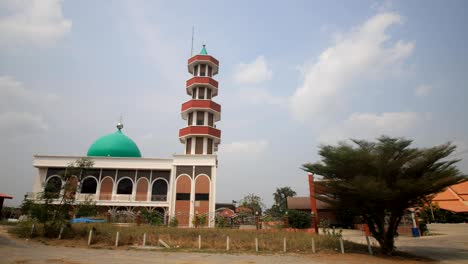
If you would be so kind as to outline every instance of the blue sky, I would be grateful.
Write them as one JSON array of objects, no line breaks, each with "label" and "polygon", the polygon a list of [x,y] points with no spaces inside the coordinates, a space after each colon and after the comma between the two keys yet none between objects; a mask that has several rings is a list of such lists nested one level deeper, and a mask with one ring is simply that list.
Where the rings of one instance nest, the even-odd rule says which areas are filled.
[{"label": "blue sky", "polygon": [[[468,5],[466,1],[296,1],[292,2],[254,1],[55,1],[7,1],[0,3],[0,129],[0,162],[4,172],[0,178],[0,192],[10,193],[18,198],[12,204],[21,200],[24,193],[32,189],[34,174],[31,163],[33,154],[83,155],[95,139],[114,130],[120,115],[124,117],[124,132],[136,141],[144,156],[167,158],[184,150],[177,137],[178,131],[184,124],[180,117],[180,104],[188,100],[184,86],[188,75],[186,65],[190,52],[192,25],[195,29],[194,51],[198,53],[203,43],[207,45],[208,52],[220,60],[220,73],[216,78],[220,83],[219,96],[214,99],[223,106],[222,121],[217,125],[223,132],[219,153],[218,202],[236,200],[248,193],[257,193],[270,205],[275,187],[290,186],[301,195],[307,195],[307,177],[300,169],[301,164],[318,160],[318,146],[352,138],[372,139],[382,134],[412,138],[417,146],[430,146],[451,141],[460,146],[454,157],[468,160],[467,84],[468,38],[466,31]],[[463,172],[468,173],[468,161],[463,161],[458,164]]]}]

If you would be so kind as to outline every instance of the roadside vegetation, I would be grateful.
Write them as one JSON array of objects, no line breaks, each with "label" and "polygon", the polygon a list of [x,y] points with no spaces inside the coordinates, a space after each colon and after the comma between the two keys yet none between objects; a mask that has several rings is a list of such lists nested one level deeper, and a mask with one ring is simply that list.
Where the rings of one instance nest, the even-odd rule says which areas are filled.
[{"label": "roadside vegetation", "polygon": [[[93,230],[92,245],[106,247],[115,247],[116,232],[119,232],[119,246],[142,245],[145,232],[146,234],[146,246],[157,246],[159,238],[169,245],[172,250],[198,250],[198,244],[199,234],[201,238],[201,250],[208,251],[226,251],[226,241],[229,236],[229,251],[236,252],[255,252],[255,238],[258,239],[259,252],[278,253],[283,252],[284,238],[286,238],[287,252],[306,253],[312,253],[312,238],[314,239],[316,251],[340,251],[340,236],[334,235],[318,235],[301,232],[287,232],[280,229],[264,230],[244,230],[221,228],[176,228],[161,226],[137,225],[123,226],[105,223],[95,223],[91,224],[73,224],[63,232],[62,239],[75,241],[79,244],[86,245],[89,237],[89,230]],[[22,222],[9,230],[18,237],[27,238],[31,237],[41,239],[45,236],[40,224],[36,224],[35,231],[31,233],[32,222]],[[346,252],[367,253],[367,246],[347,241],[343,241]]]}]

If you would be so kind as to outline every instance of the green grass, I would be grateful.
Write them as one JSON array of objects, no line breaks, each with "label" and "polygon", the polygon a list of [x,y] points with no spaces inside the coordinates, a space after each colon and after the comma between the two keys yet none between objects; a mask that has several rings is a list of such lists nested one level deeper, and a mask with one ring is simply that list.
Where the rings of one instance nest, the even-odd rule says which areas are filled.
[{"label": "green grass", "polygon": [[[319,235],[313,235],[302,232],[288,232],[280,230],[246,230],[207,228],[183,228],[157,227],[148,225],[123,227],[105,223],[95,223],[93,224],[74,224],[63,233],[62,238],[66,239],[87,241],[90,229],[94,228],[93,244],[97,246],[114,246],[115,242],[116,232],[120,231],[119,246],[141,245],[143,240],[143,234],[146,233],[146,245],[153,246],[158,245],[158,239],[161,239],[171,246],[172,250],[198,250],[198,236],[201,236],[201,245],[203,251],[226,251],[226,237],[229,236],[230,240],[230,251],[235,252],[255,252],[255,238],[258,238],[259,252],[283,252],[283,239],[287,238],[287,252],[307,253],[311,253],[311,239],[314,238],[316,251],[339,251],[340,247],[338,238],[329,236]],[[31,227],[32,223],[20,223],[10,231],[20,237],[29,237],[31,233]],[[363,253],[367,250],[366,246],[347,241],[343,241],[346,252],[359,252]],[[42,226],[36,224],[36,231],[34,235],[40,237],[42,236]]]}]

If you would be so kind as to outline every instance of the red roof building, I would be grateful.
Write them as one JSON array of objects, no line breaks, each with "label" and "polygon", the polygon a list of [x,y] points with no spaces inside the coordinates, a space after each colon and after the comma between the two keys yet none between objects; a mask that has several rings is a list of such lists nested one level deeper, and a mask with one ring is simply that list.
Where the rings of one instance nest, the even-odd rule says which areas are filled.
[{"label": "red roof building", "polygon": [[465,182],[457,184],[448,187],[445,191],[439,193],[432,199],[432,203],[438,205],[442,209],[456,213],[468,213],[468,182]]},{"label": "red roof building", "polygon": [[0,220],[2,217],[2,211],[4,199],[11,199],[14,197],[4,194],[0,193]]}]

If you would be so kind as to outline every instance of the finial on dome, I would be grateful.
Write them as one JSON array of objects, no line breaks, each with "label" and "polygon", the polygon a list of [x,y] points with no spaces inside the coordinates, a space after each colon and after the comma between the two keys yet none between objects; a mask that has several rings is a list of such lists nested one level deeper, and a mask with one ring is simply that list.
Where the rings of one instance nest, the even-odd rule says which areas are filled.
[{"label": "finial on dome", "polygon": [[123,129],[124,126],[122,120],[122,116],[121,114],[118,124],[117,122],[117,126],[116,126],[119,131],[122,129]]},{"label": "finial on dome", "polygon": [[200,55],[208,55],[208,53],[206,49],[206,45],[205,44],[201,45],[203,46],[202,51],[201,49]]}]

